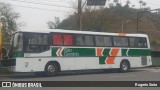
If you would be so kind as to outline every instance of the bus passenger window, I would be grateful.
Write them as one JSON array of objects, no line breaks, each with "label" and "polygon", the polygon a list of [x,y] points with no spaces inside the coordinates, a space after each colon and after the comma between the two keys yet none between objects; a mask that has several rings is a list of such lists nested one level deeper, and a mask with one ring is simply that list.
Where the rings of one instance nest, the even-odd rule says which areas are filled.
[{"label": "bus passenger window", "polygon": [[73,45],[73,35],[64,35],[64,45]]},{"label": "bus passenger window", "polygon": [[128,39],[125,37],[121,37],[121,40],[122,46],[128,47]]},{"label": "bus passenger window", "polygon": [[49,49],[49,45],[47,44],[49,44],[48,40],[49,42],[48,38],[49,40],[48,35],[39,33],[26,33],[24,36],[25,40],[24,41],[24,51],[28,53],[35,53],[42,52]]},{"label": "bus passenger window", "polygon": [[121,43],[121,38],[119,37],[113,37],[114,45],[115,46],[122,46]]},{"label": "bus passenger window", "polygon": [[130,46],[133,47],[139,47],[139,43],[138,38],[132,37],[130,37],[129,40]]},{"label": "bus passenger window", "polygon": [[104,39],[104,46],[112,46],[112,44],[111,37],[105,36]]},{"label": "bus passenger window", "polygon": [[53,45],[62,45],[63,43],[62,35],[60,34],[53,34]]},{"label": "bus passenger window", "polygon": [[75,42],[77,46],[80,46],[85,45],[85,39],[84,35],[77,35],[75,39]]},{"label": "bus passenger window", "polygon": [[104,46],[104,41],[103,36],[95,36],[95,40],[96,46]]},{"label": "bus passenger window", "polygon": [[85,38],[86,46],[93,46],[94,45],[93,36],[89,35],[86,35]]},{"label": "bus passenger window", "polygon": [[139,47],[145,48],[146,46],[147,48],[147,43],[146,38],[139,38]]}]

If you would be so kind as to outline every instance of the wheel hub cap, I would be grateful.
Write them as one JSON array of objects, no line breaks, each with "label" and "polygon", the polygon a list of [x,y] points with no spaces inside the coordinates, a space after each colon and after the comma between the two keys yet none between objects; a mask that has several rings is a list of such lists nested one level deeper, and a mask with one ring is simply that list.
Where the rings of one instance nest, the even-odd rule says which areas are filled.
[{"label": "wheel hub cap", "polygon": [[49,65],[48,68],[48,72],[54,72],[55,71],[55,67],[53,65]]}]

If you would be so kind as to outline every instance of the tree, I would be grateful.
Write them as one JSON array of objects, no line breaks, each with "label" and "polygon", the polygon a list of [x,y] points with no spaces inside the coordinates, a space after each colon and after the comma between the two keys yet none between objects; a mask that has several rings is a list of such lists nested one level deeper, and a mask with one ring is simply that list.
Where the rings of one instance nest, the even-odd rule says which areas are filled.
[{"label": "tree", "polygon": [[145,2],[142,3],[143,8],[148,4]]},{"label": "tree", "polygon": [[126,3],[128,6],[131,2],[129,0],[127,0]]},{"label": "tree", "polygon": [[3,33],[3,41],[9,41],[10,39],[11,34],[14,34],[12,33],[18,30],[18,23],[15,21],[19,18],[19,14],[13,11],[13,10],[10,4],[5,4],[7,3],[0,2],[0,14],[1,22],[2,22],[4,27],[3,28],[2,35]]},{"label": "tree", "polygon": [[60,21],[59,17],[55,17],[54,21],[49,21],[47,22],[49,29],[53,29],[58,27],[60,23]]},{"label": "tree", "polygon": [[[147,4],[147,3],[142,0],[139,1],[140,6],[140,10],[142,8],[144,9]],[[142,6],[143,6],[144,7],[142,7]]]},{"label": "tree", "polygon": [[143,1],[141,0],[139,2],[140,6],[140,10],[143,3]]},{"label": "tree", "polygon": [[113,1],[115,4],[116,6],[118,4],[119,0],[113,0]]}]

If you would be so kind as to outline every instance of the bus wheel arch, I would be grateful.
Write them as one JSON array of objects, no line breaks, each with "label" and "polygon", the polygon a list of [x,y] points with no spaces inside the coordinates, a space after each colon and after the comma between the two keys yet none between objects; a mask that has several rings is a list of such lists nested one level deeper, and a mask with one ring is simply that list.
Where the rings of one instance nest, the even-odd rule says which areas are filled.
[{"label": "bus wheel arch", "polygon": [[130,67],[130,63],[129,60],[125,59],[123,59],[120,64],[119,72],[120,71],[121,72],[125,72],[129,71]]},{"label": "bus wheel arch", "polygon": [[45,76],[55,76],[57,73],[58,72],[61,70],[60,67],[60,66],[59,62],[55,61],[49,61],[45,66]]}]

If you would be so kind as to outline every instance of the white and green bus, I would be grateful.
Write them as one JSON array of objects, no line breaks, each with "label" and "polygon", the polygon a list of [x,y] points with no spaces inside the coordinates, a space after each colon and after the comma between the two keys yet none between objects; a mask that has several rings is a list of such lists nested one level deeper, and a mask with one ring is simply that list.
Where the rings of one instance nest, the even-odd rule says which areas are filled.
[{"label": "white and green bus", "polygon": [[122,72],[126,72],[127,71],[131,68],[140,67],[144,67],[152,65],[150,48],[149,39],[147,35],[143,34],[135,34],[113,33],[99,32],[83,31],[63,30],[59,30],[55,29],[54,30],[46,32],[27,32],[21,31],[14,33],[12,37],[11,48],[9,52],[10,59],[5,61],[12,61],[12,65],[10,69],[15,72],[33,72],[37,73],[40,72],[47,76],[52,76],[56,75],[56,73],[61,71],[76,70],[102,69],[118,69]]}]

